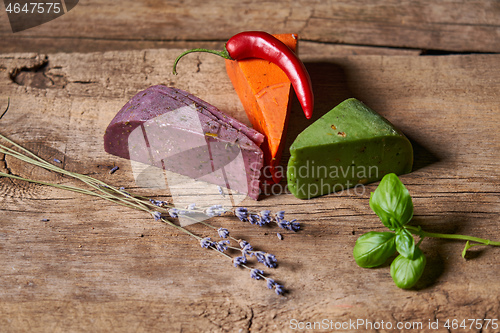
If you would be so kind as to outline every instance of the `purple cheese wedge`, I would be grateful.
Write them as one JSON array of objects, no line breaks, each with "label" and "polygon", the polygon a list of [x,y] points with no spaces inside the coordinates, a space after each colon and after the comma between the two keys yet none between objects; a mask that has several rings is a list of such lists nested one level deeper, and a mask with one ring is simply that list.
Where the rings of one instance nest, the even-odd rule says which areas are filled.
[{"label": "purple cheese wedge", "polygon": [[260,189],[260,171],[263,165],[263,153],[259,147],[264,139],[263,135],[224,113],[202,100],[182,90],[158,85],[137,93],[117,114],[108,126],[104,136],[105,151],[116,156],[155,166],[179,174],[237,191],[257,200]]}]

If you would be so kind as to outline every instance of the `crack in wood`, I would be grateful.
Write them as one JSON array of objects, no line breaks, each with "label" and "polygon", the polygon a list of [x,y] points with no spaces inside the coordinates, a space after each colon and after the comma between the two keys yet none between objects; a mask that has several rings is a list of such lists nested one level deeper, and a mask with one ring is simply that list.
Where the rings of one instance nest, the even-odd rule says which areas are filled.
[{"label": "crack in wood", "polygon": [[198,59],[197,64],[197,68],[196,73],[197,73],[201,72],[201,68],[202,62],[198,56],[197,61]]},{"label": "crack in wood", "polygon": [[4,165],[3,168],[4,169],[6,174],[11,174],[11,175],[13,174],[12,171],[8,165],[6,157],[8,155],[3,154],[3,155],[0,159],[1,163],[2,161]]},{"label": "crack in wood", "polygon": [[[26,65],[16,67],[10,71],[9,78],[12,82],[20,86],[27,86],[40,89],[55,88],[59,88],[64,89],[67,83],[65,75],[49,72],[53,69],[58,70],[62,69],[62,66],[57,66],[49,67],[49,57],[46,55],[37,55],[35,58],[29,58],[35,60],[33,63]],[[83,81],[82,81],[82,83],[88,83]]]},{"label": "crack in wood", "polygon": [[41,73],[45,78],[44,72],[46,69],[49,62],[48,57],[49,56],[45,56],[41,61],[34,64],[30,66],[26,66],[18,67],[14,68],[9,75],[10,80],[14,83],[18,84],[19,85],[25,85],[23,80],[19,80],[19,75],[20,77],[21,73],[27,72],[36,73],[34,74]]},{"label": "crack in wood", "polygon": [[71,81],[71,83],[84,84],[91,84],[98,83],[97,81],[87,80],[78,80],[74,81]]},{"label": "crack in wood", "polygon": [[7,102],[7,106],[6,108],[0,116],[0,119],[2,119],[2,118],[6,113],[9,109],[10,105],[10,97],[8,97]]},{"label": "crack in wood", "polygon": [[251,331],[252,323],[253,325],[254,312],[252,307],[250,307],[250,318],[248,319],[247,330],[250,331]]}]

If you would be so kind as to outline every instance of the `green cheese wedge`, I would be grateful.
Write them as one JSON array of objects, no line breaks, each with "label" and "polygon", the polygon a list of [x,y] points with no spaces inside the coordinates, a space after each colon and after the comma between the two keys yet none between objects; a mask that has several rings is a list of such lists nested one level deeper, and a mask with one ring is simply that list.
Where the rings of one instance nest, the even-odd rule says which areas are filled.
[{"label": "green cheese wedge", "polygon": [[307,199],[351,188],[379,180],[386,174],[393,173],[400,175],[411,171],[413,160],[413,150],[409,140],[387,120],[358,100],[351,98],[338,105],[299,134],[290,148],[291,156],[288,163],[287,172],[288,190],[299,199]]}]

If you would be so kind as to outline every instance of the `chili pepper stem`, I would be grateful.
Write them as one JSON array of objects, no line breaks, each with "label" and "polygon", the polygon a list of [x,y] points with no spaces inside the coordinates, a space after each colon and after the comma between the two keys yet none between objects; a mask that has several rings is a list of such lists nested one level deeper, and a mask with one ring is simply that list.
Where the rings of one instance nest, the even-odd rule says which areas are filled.
[{"label": "chili pepper stem", "polygon": [[191,49],[184,52],[179,55],[174,62],[173,69],[173,74],[177,76],[177,73],[176,68],[177,64],[182,57],[190,53],[199,52],[203,52],[215,54],[222,57],[226,59],[233,60],[229,55],[229,54],[226,49],[222,50],[222,51],[206,49],[202,48],[194,48],[196,49]]},{"label": "chili pepper stem", "polygon": [[464,240],[479,243],[483,245],[500,246],[500,241],[493,241],[476,237],[464,235],[434,233],[426,232],[420,229],[420,227],[409,226],[405,226],[408,230],[414,234],[418,235],[421,237],[427,237],[438,238],[449,239]]}]

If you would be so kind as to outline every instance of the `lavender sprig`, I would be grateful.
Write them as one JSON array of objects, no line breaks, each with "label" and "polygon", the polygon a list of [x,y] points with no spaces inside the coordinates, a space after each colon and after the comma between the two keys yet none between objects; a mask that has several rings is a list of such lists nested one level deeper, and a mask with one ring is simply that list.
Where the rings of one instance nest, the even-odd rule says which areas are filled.
[{"label": "lavender sprig", "polygon": [[271,214],[271,211],[267,210],[263,210],[259,213],[255,213],[249,212],[247,208],[241,207],[237,207],[234,211],[235,216],[242,222],[249,222],[256,225],[261,226],[267,225],[273,222],[277,224],[280,228],[296,232],[300,229],[300,224],[297,219],[293,219],[289,221],[285,220],[285,211],[279,211],[275,213],[274,218]]},{"label": "lavender sprig", "polygon": [[[232,257],[224,252],[229,248],[241,251],[241,255],[232,258],[233,266],[248,269],[250,270],[250,276],[252,279],[259,280],[264,279],[266,282],[269,289],[274,289],[277,295],[282,295],[285,291],[283,286],[275,282],[272,278],[266,277],[264,271],[259,269],[251,268],[247,266],[248,262],[247,256],[255,256],[258,261],[271,268],[276,267],[276,258],[274,255],[260,251],[254,251],[251,245],[247,241],[241,240],[239,242],[240,248],[231,247],[228,240],[218,241],[220,242],[212,241],[210,237],[200,238],[200,245],[204,248],[216,250],[223,255],[229,258]],[[225,229],[224,227],[219,229]]]},{"label": "lavender sprig", "polygon": [[[270,268],[276,268],[277,261],[274,255],[261,251],[255,251],[248,242],[234,239],[226,228],[217,228],[203,221],[198,221],[216,230],[220,238],[231,238],[239,243],[239,247],[230,247],[230,240],[212,241],[210,237],[201,237],[165,218],[161,213],[168,213],[169,218],[177,218],[181,215],[189,216],[193,213],[204,213],[209,217],[220,216],[228,211],[220,205],[214,205],[204,209],[198,209],[194,203],[183,209],[175,208],[167,202],[143,197],[129,193],[123,187],[116,188],[92,177],[68,171],[46,161],[0,134],[0,138],[14,146],[16,150],[0,144],[0,153],[12,156],[24,162],[74,178],[91,187],[90,190],[73,186],[38,181],[0,172],[0,177],[8,177],[54,187],[79,193],[98,197],[127,207],[144,211],[152,215],[155,221],[159,221],[186,233],[199,241],[201,247],[214,250],[232,260],[234,266],[249,269],[251,278],[256,280],[263,279],[267,281],[268,287],[272,286],[278,295],[283,293],[283,287],[264,275],[262,270],[251,268],[247,266],[250,257],[255,257],[257,261]],[[284,222],[284,211],[279,211],[274,218],[269,210],[264,210],[259,213],[249,212],[247,208],[239,207],[234,210],[235,215],[239,220],[262,226],[274,222]],[[241,255],[234,258],[226,253],[229,249],[241,251]],[[293,231],[298,230],[296,220],[292,220],[286,224]]]},{"label": "lavender sprig", "polygon": [[[282,285],[278,284],[272,279],[264,275],[264,271],[246,266],[249,262],[249,257],[255,257],[257,261],[269,268],[276,268],[277,264],[277,260],[274,255],[263,251],[255,251],[251,245],[251,244],[244,240],[238,240],[239,248],[230,246],[228,240],[218,242],[212,241],[210,237],[205,237],[200,240],[200,245],[205,248],[210,248],[215,249],[224,255],[230,257],[230,256],[223,252],[229,249],[236,250],[241,252],[241,255],[232,258],[233,266],[248,269],[250,270],[250,278],[258,280],[262,279],[266,280],[268,287],[271,286],[270,289],[274,289],[277,294],[281,296],[284,292],[284,289]],[[226,234],[227,228],[219,228],[217,231],[220,237],[221,232],[224,236]]]}]

